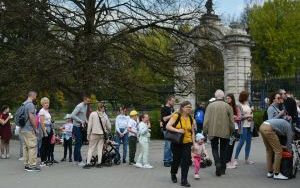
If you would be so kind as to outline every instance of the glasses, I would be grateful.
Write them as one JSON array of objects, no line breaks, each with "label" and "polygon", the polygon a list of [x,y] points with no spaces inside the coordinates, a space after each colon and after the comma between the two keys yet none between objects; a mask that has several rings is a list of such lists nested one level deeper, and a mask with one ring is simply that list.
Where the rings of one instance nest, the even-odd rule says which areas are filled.
[{"label": "glasses", "polygon": [[278,100],[283,99],[280,97],[276,97],[278,98],[274,98]]}]

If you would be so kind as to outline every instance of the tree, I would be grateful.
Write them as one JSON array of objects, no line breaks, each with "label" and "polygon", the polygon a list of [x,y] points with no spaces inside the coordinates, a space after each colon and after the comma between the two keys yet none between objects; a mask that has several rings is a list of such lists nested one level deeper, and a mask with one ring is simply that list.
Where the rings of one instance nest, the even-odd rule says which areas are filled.
[{"label": "tree", "polygon": [[[25,33],[36,32],[30,38],[20,51],[10,50],[3,55],[1,61],[10,66],[14,61],[17,67],[22,67],[22,71],[14,71],[14,73],[23,72],[28,72],[32,75],[22,74],[20,81],[24,88],[28,88],[27,83],[38,85],[38,89],[48,89],[61,91],[71,98],[80,98],[82,92],[97,93],[102,97],[118,100],[124,93],[128,96],[133,96],[130,92],[138,93],[149,92],[154,92],[158,90],[153,88],[153,83],[163,79],[152,79],[151,84],[144,82],[137,82],[136,78],[141,76],[134,71],[136,67],[142,68],[151,75],[173,79],[173,69],[174,63],[170,46],[164,49],[150,42],[149,35],[158,38],[150,40],[164,40],[170,38],[174,40],[190,37],[179,29],[180,24],[197,20],[201,13],[202,1],[190,0],[151,0],[147,1],[133,0],[28,0],[18,0],[16,4],[7,0],[2,0],[6,17],[0,24],[5,26],[8,22],[8,18],[17,19],[21,11],[22,23],[11,27],[21,29],[16,32],[9,27],[3,29],[0,33]],[[7,51],[7,46],[19,46],[15,41],[6,36],[10,44],[1,43],[1,49]],[[22,24],[29,26],[27,31],[20,28]],[[28,11],[22,12],[23,6],[28,7]],[[24,15],[31,19],[23,20]],[[12,12],[17,12],[12,16],[8,15]],[[23,38],[17,34],[16,39]],[[7,79],[12,79],[8,74]],[[25,70],[23,66],[29,66]],[[36,24],[37,21],[42,27]]]},{"label": "tree", "polygon": [[255,46],[253,50],[254,62],[256,64],[260,67],[262,74],[281,75],[288,75],[295,74],[296,68],[300,62],[300,37],[299,33],[300,25],[300,1],[284,0],[266,1],[263,6],[255,5],[251,8],[249,15],[249,25],[250,33],[255,43]]}]

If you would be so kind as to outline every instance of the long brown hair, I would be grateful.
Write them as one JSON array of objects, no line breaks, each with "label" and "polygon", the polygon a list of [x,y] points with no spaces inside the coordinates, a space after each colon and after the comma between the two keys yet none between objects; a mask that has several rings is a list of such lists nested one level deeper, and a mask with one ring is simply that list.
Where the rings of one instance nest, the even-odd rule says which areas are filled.
[{"label": "long brown hair", "polygon": [[231,93],[230,93],[226,95],[228,96],[226,97],[230,97],[232,102],[230,103],[228,103],[232,108],[235,116],[236,114],[237,116],[237,112],[235,99],[234,95]]}]

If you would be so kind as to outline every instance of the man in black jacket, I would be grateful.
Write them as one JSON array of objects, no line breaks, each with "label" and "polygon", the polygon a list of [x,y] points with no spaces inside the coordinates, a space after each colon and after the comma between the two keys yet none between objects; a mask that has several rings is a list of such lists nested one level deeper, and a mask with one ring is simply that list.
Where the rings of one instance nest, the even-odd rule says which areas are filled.
[{"label": "man in black jacket", "polygon": [[279,92],[281,95],[284,101],[284,106],[288,116],[290,116],[292,120],[292,124],[297,122],[298,114],[297,110],[297,106],[296,102],[291,95],[291,93],[290,92],[286,92],[284,89],[280,89]]}]

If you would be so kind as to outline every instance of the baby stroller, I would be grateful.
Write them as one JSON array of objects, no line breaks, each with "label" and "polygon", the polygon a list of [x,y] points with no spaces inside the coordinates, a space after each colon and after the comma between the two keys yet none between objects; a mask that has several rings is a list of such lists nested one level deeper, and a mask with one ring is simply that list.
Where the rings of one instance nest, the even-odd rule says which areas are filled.
[{"label": "baby stroller", "polygon": [[[113,164],[118,165],[121,163],[121,159],[120,154],[117,150],[116,147],[118,144],[113,141],[113,136],[112,134],[108,134],[108,139],[106,140],[105,141],[102,153],[102,160],[101,164],[104,166],[108,166],[109,167],[113,165]],[[98,160],[98,156],[96,155],[94,155],[91,160],[91,165],[95,166],[97,164]]]},{"label": "baby stroller", "polygon": [[[300,140],[294,140],[292,144],[292,153],[288,152],[285,150],[283,151],[281,165],[281,173],[290,179],[295,178],[299,169],[300,169]],[[282,145],[285,145],[286,141],[286,137],[279,136],[280,141]]]}]

